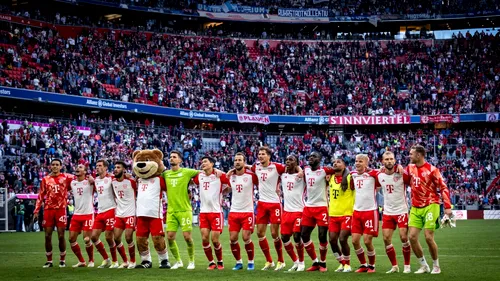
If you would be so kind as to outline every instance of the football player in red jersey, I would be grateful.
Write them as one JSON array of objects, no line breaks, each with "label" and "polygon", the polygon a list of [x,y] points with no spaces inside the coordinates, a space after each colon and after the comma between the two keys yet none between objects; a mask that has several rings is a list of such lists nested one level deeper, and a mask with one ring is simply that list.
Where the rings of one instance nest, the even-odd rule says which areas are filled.
[{"label": "football player in red jersey", "polygon": [[44,206],[43,225],[45,232],[45,245],[47,261],[43,267],[44,268],[53,267],[52,258],[52,234],[54,230],[54,227],[57,227],[60,255],[59,267],[65,267],[66,245],[64,234],[66,228],[67,218],[66,212],[68,192],[70,189],[70,184],[73,179],[72,175],[64,173],[61,173],[62,165],[62,161],[59,159],[53,159],[51,162],[51,173],[43,178],[40,187],[39,193],[34,212],[34,220],[38,220],[38,216],[42,203]]},{"label": "football player in red jersey", "polygon": [[[412,207],[410,211],[409,228],[409,239],[413,250],[421,266],[415,273],[420,274],[424,273],[439,274],[441,273],[438,257],[438,248],[434,238],[434,230],[439,227],[439,219],[441,198],[444,205],[446,215],[450,217],[453,216],[448,188],[438,168],[425,161],[426,151],[423,146],[418,145],[411,148],[410,153],[410,164],[406,167],[405,174],[409,177],[409,181],[411,188],[411,195]],[[424,229],[424,234],[433,262],[433,268],[431,272],[424,256],[421,244],[419,242],[419,235],[422,229]]]}]

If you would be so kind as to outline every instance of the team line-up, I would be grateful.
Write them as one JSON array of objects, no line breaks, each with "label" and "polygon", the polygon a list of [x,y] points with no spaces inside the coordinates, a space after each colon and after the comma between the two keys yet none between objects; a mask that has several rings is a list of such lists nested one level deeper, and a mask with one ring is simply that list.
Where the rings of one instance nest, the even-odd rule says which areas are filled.
[{"label": "team line-up", "polygon": [[[328,242],[339,265],[335,272],[351,272],[349,236],[361,266],[354,272],[375,273],[376,254],[372,239],[379,235],[376,193],[382,188],[384,199],[382,229],[386,253],[393,267],[387,273],[400,272],[391,238],[395,229],[399,228],[404,260],[404,273],[411,273],[410,258],[412,248],[421,267],[414,273],[440,274],[440,270],[434,234],[439,225],[441,198],[447,217],[452,217],[449,191],[438,169],[425,161],[426,151],[422,146],[413,146],[410,151],[410,163],[406,168],[395,164],[394,154],[390,152],[383,153],[383,166],[380,170],[368,168],[369,157],[364,154],[356,155],[355,170],[349,173],[343,159],[334,159],[332,167],[321,167],[322,155],[313,151],[308,158],[308,166],[303,169],[299,166],[297,156],[287,156],[285,165],[269,161],[272,151],[267,147],[259,148],[258,157],[259,163],[248,166],[243,152],[234,155],[234,168],[226,174],[214,168],[214,159],[208,156],[202,158],[201,171],[179,167],[183,161],[181,152],[175,151],[170,152],[170,170],[164,170],[163,163],[152,158],[163,159],[162,151],[152,150],[142,156],[139,151],[134,152],[134,169],[136,180],[126,173],[126,163],[117,161],[112,176],[108,175],[108,161],[97,160],[95,179],[87,175],[87,166],[79,164],[74,175],[61,173],[62,162],[55,158],[51,163],[51,174],[43,178],[35,210],[35,219],[44,204],[43,221],[47,262],[44,267],[53,267],[51,236],[56,226],[59,240],[60,267],[65,267],[66,246],[65,241],[67,190],[73,193],[75,208],[70,225],[69,243],[79,262],[72,267],[94,267],[93,245],[104,259],[99,268],[152,268],[152,262],[148,240],[150,233],[161,268],[176,269],[183,267],[176,241],[176,232],[181,227],[190,259],[187,269],[194,269],[194,245],[191,234],[193,217],[188,185],[192,181],[198,186],[201,205],[199,219],[203,249],[209,263],[208,270],[224,269],[220,236],[224,225],[221,202],[224,194],[231,192],[231,205],[228,219],[231,251],[236,261],[233,271],[244,269],[238,239],[241,230],[244,247],[248,257],[246,270],[254,270],[254,244],[251,238],[256,226],[258,242],[266,260],[263,270],[284,270],[286,266],[282,248],[287,252],[294,264],[288,271],[327,271],[326,265]],[[168,199],[166,226],[168,247],[176,261],[172,266],[169,261],[163,225],[162,197],[165,191]],[[432,271],[427,263],[418,239],[422,228],[433,262]],[[269,223],[277,257],[277,263],[272,259],[266,233]],[[85,262],[77,238],[82,231],[89,262]],[[319,259],[310,234],[318,225]],[[408,184],[411,188],[412,207],[409,214],[406,192]],[[136,264],[133,234],[134,230],[141,262]],[[111,261],[100,238],[102,231],[110,248]],[[98,212],[94,219],[93,198],[94,191],[98,196]],[[313,262],[306,270],[304,262],[304,249]],[[259,191],[256,214],[254,218],[254,188]],[[129,258],[122,242],[123,231],[128,245]],[[124,261],[118,265],[117,251]],[[361,239],[366,247],[367,262]],[[210,240],[215,252],[214,258]]]}]

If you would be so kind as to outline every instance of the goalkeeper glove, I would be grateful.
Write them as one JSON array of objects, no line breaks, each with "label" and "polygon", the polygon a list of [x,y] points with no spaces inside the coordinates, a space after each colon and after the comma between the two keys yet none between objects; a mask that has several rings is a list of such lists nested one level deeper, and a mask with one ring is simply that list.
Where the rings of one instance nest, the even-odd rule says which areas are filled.
[{"label": "goalkeeper glove", "polygon": [[452,214],[449,218],[449,216],[445,214],[441,220],[441,224],[442,228],[448,227],[453,228],[457,227],[456,226],[456,219],[454,215]]}]

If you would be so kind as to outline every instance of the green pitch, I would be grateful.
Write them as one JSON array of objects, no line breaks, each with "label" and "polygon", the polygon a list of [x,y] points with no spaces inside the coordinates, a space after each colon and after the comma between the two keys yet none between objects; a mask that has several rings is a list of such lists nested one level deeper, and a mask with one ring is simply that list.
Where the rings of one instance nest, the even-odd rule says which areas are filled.
[{"label": "green pitch", "polygon": [[[71,268],[77,261],[68,244],[67,253],[67,267],[61,269],[57,267],[58,253],[56,240],[54,235],[54,268],[42,269],[45,259],[43,242],[44,238],[43,233],[0,233],[0,280],[92,280],[115,280],[119,281],[134,280],[218,280],[299,280],[303,281],[320,279],[329,280],[335,279],[364,280],[446,280],[498,280],[498,269],[500,265],[500,221],[476,220],[478,221],[459,221],[456,229],[443,229],[437,231],[436,238],[439,247],[440,261],[442,275],[432,276],[428,274],[418,276],[414,274],[403,275],[402,273],[391,275],[384,274],[391,267],[384,249],[381,237],[375,239],[377,258],[377,273],[371,275],[351,273],[337,273],[333,272],[338,265],[329,248],[328,263],[329,272],[325,273],[313,272],[264,272],[260,270],[264,263],[264,259],[257,242],[255,233],[253,237],[256,248],[256,270],[252,272],[243,271],[233,272],[231,269],[235,262],[229,248],[227,227],[221,239],[224,250],[225,271],[206,271],[207,262],[202,249],[198,228],[194,228],[193,235],[196,246],[196,268],[193,272],[185,269],[173,270],[158,270],[157,256],[153,249],[153,269],[134,270],[120,269]],[[187,265],[187,256],[186,245],[179,232],[178,242],[185,267]],[[401,244],[396,234],[393,239],[402,272],[402,261]],[[418,270],[419,265],[412,253],[412,271]],[[352,250],[351,257],[353,268],[357,268],[359,264]],[[432,266],[432,262],[425,245],[425,241],[421,239],[428,262]],[[95,249],[96,267],[102,262],[101,257]],[[284,251],[287,268],[292,265],[290,259]],[[246,253],[241,243],[243,261],[246,261]],[[270,241],[273,258],[276,259],[274,247]],[[87,258],[81,239],[79,240],[84,256]],[[312,263],[306,255],[306,268]]]}]

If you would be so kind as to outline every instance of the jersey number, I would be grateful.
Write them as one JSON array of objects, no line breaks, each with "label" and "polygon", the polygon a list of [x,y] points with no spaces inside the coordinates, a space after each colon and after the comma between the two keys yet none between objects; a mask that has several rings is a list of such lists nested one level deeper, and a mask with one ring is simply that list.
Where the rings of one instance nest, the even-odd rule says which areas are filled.
[{"label": "jersey number", "polygon": [[369,228],[373,228],[373,220],[367,220],[365,223],[365,227]]},{"label": "jersey number", "polygon": [[276,217],[279,217],[280,215],[280,209],[276,209],[275,212]]},{"label": "jersey number", "polygon": [[86,220],[85,223],[85,227],[92,227],[93,223],[93,220]]},{"label": "jersey number", "polygon": [[65,223],[67,222],[67,218],[64,214],[64,216],[61,216],[58,221]]},{"label": "jersey number", "polygon": [[253,217],[248,217],[248,222],[251,226],[253,223]]},{"label": "jersey number", "polygon": [[321,219],[325,222],[327,222],[327,214],[325,213],[322,214],[323,219]]},{"label": "jersey number", "polygon": [[188,218],[182,218],[181,225],[182,226],[189,225],[191,224],[191,220]]},{"label": "jersey number", "polygon": [[219,226],[220,224],[220,218],[215,218],[216,226]]},{"label": "jersey number", "polygon": [[126,224],[130,225],[134,225],[134,217],[130,217],[126,220]]},{"label": "jersey number", "polygon": [[110,219],[106,219],[106,226],[114,226],[115,220],[114,218]]},{"label": "jersey number", "polygon": [[407,215],[408,214],[404,214],[399,216],[398,217],[398,223],[400,223],[404,222]]}]

